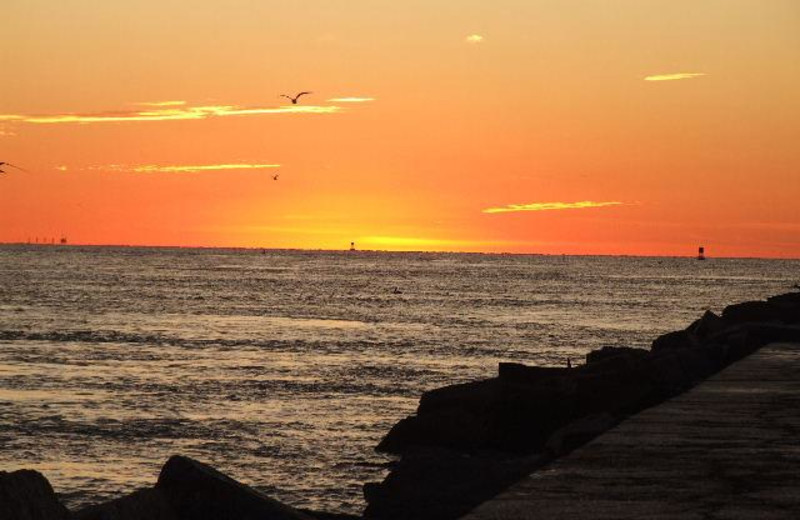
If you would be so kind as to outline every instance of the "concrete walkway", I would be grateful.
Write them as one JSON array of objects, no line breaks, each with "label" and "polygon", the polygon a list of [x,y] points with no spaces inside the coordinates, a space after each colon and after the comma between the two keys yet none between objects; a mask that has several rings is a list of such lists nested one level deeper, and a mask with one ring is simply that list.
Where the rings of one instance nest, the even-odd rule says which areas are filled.
[{"label": "concrete walkway", "polygon": [[461,520],[594,519],[637,520],[800,519],[800,345],[772,344],[727,368],[690,391],[663,404],[637,414],[568,456],[522,480],[497,497],[479,506]]}]

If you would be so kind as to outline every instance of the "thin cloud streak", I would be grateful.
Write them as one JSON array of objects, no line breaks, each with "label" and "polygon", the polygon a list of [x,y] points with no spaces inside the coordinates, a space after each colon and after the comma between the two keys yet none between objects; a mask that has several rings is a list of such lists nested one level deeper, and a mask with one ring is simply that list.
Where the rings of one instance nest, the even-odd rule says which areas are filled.
[{"label": "thin cloud streak", "polygon": [[478,34],[471,34],[465,38],[465,42],[472,44],[478,44],[483,42],[484,41],[484,37]]},{"label": "thin cloud streak", "polygon": [[359,103],[370,102],[375,101],[375,98],[369,97],[343,97],[337,98],[328,99],[327,102],[340,103]]},{"label": "thin cloud streak", "polygon": [[645,77],[643,81],[670,81],[688,79],[705,76],[705,73],[673,73],[671,74],[653,75]]},{"label": "thin cloud streak", "polygon": [[[245,170],[257,170],[274,169],[282,166],[279,164],[259,164],[233,163],[231,164],[187,165],[116,165],[116,164],[86,168],[90,170],[141,173],[186,173],[216,171]],[[67,167],[60,167],[61,171],[66,171]]]},{"label": "thin cloud streak", "polygon": [[292,105],[276,107],[244,107],[233,105],[213,105],[176,108],[165,108],[150,110],[79,114],[20,115],[8,114],[4,115],[0,114],[0,121],[11,121],[38,124],[55,124],[74,123],[83,124],[92,123],[191,120],[201,120],[219,117],[277,114],[330,114],[340,112],[342,107],[334,106]]},{"label": "thin cloud streak", "polygon": [[618,201],[605,201],[601,202],[589,201],[580,201],[578,202],[543,202],[523,204],[510,204],[506,206],[489,208],[482,210],[483,213],[491,214],[502,213],[532,211],[545,211],[575,209],[584,209],[605,207],[621,205],[625,203]]}]

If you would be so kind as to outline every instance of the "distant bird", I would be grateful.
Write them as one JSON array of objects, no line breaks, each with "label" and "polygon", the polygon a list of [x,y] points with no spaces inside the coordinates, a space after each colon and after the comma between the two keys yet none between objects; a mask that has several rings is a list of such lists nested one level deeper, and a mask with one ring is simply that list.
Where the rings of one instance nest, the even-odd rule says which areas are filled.
[{"label": "distant bird", "polygon": [[277,181],[279,177],[279,174],[276,174],[272,176],[272,179],[275,181]]},{"label": "distant bird", "polygon": [[[17,169],[21,171],[27,172],[27,170],[7,162],[0,162],[0,168],[4,166],[9,166],[13,168]],[[0,169],[0,173],[6,173],[6,171],[1,169]]]},{"label": "distant bird", "polygon": [[304,91],[297,94],[297,95],[293,97],[288,95],[283,94],[278,97],[284,97],[290,100],[291,100],[292,104],[295,105],[297,104],[300,97],[304,95],[312,94],[314,92],[308,91]]}]

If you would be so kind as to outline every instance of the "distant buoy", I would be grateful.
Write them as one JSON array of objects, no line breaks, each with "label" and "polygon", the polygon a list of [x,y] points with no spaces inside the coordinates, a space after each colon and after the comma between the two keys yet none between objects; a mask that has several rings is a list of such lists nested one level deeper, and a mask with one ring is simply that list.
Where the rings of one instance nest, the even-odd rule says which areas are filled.
[{"label": "distant buoy", "polygon": [[702,246],[700,246],[698,252],[697,260],[704,260],[706,259],[704,253],[704,247]]}]

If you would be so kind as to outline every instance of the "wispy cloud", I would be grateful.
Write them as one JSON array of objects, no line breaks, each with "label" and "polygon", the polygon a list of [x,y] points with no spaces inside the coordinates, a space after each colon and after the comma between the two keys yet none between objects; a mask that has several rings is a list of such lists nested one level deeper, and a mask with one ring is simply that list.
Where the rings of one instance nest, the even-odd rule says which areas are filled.
[{"label": "wispy cloud", "polygon": [[596,208],[612,206],[623,205],[623,202],[615,201],[605,201],[601,202],[589,201],[580,201],[578,202],[540,202],[524,204],[511,204],[501,207],[486,208],[481,212],[490,214],[501,213],[531,211],[547,211],[556,210]]},{"label": "wispy cloud", "polygon": [[[229,164],[186,165],[126,165],[114,164],[102,166],[93,166],[85,169],[100,171],[131,172],[136,173],[185,173],[215,171],[246,170],[261,170],[272,169],[282,167],[278,164],[262,164],[233,163]],[[62,166],[57,168],[62,171],[67,171],[67,166]]]},{"label": "wispy cloud", "polygon": [[470,34],[472,35],[468,35],[465,39],[465,42],[471,44],[478,44],[483,42],[485,38],[481,35],[477,34]]},{"label": "wispy cloud", "polygon": [[213,105],[211,106],[193,106],[164,108],[156,108],[149,110],[107,112],[99,113],[28,115],[6,114],[0,114],[0,121],[7,121],[40,124],[78,123],[78,124],[118,122],[193,120],[200,120],[218,117],[263,115],[272,114],[330,114],[340,112],[342,108],[334,105],[326,106],[302,105],[289,105],[274,107],[245,107],[233,105]]},{"label": "wispy cloud", "polygon": [[155,107],[182,106],[187,105],[186,101],[174,100],[171,101],[144,102],[135,103],[138,104],[136,105]]},{"label": "wispy cloud", "polygon": [[328,102],[337,103],[359,103],[370,102],[375,101],[375,98],[369,97],[342,97],[338,98],[332,98],[327,100]]},{"label": "wispy cloud", "polygon": [[14,132],[0,126],[0,137],[10,137],[18,135]]},{"label": "wispy cloud", "polygon": [[707,75],[704,73],[673,73],[669,74],[665,74],[647,76],[643,79],[646,81],[670,81],[688,79],[704,76]]}]

